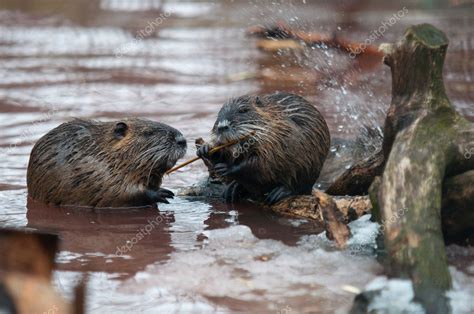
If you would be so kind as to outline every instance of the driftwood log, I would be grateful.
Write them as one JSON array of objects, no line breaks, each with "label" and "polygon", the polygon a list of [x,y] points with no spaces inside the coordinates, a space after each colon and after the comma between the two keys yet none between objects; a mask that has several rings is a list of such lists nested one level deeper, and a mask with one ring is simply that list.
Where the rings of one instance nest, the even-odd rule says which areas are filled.
[{"label": "driftwood log", "polygon": [[247,34],[254,37],[260,38],[257,47],[263,50],[270,51],[275,51],[281,49],[293,49],[298,50],[303,48],[302,44],[310,46],[322,45],[341,50],[354,55],[355,56],[363,55],[378,56],[382,57],[382,53],[373,45],[366,45],[364,49],[360,49],[362,43],[355,42],[335,36],[335,35],[315,33],[310,33],[293,29],[283,22],[277,22],[275,26],[271,27],[255,26],[248,29]]},{"label": "driftwood log", "polygon": [[385,163],[385,158],[382,149],[379,149],[375,154],[357,162],[353,165],[337,179],[332,184],[325,192],[332,195],[362,195],[366,194],[375,177],[382,173]]},{"label": "driftwood log", "polygon": [[335,198],[321,191],[314,189],[311,195],[294,196],[283,200],[272,206],[271,210],[278,214],[291,217],[308,219],[324,227],[327,236],[330,240],[334,240],[339,248],[345,248],[347,240],[350,235],[350,231],[347,226],[348,223],[366,214],[370,213],[372,207],[370,200],[367,196],[355,197],[339,197]]},{"label": "driftwood log", "polygon": [[[474,125],[459,115],[454,109],[445,93],[442,75],[443,65],[448,43],[446,36],[432,25],[425,24],[409,27],[402,40],[392,45],[385,44],[381,47],[385,54],[384,62],[392,69],[392,101],[386,119],[382,152],[385,164],[380,177],[373,181],[370,191],[374,215],[383,226],[383,241],[386,254],[385,259],[386,273],[391,277],[412,279],[416,300],[430,313],[448,313],[450,309],[444,292],[451,288],[451,278],[448,269],[442,226],[443,217],[446,233],[458,227],[463,233],[474,226],[472,218],[474,173],[474,159],[466,155],[474,144]],[[354,309],[361,309],[358,304]]]}]

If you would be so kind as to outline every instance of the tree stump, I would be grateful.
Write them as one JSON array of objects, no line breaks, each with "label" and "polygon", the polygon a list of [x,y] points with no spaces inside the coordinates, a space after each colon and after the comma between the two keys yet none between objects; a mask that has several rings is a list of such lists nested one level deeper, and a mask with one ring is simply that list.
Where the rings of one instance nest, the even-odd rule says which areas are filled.
[{"label": "tree stump", "polygon": [[[429,313],[445,313],[450,311],[444,292],[451,287],[451,278],[449,274],[442,229],[441,212],[443,201],[443,182],[444,184],[444,207],[459,204],[462,208],[452,209],[448,216],[455,217],[461,212],[473,211],[467,204],[472,204],[474,176],[469,170],[474,169],[474,158],[466,159],[466,152],[474,142],[474,125],[463,118],[455,111],[446,95],[442,75],[443,65],[448,43],[446,36],[439,30],[427,23],[411,27],[406,31],[402,40],[395,44],[385,44],[380,46],[385,54],[384,61],[392,70],[392,101],[386,118],[382,151],[385,159],[385,165],[381,178],[373,183],[370,190],[375,214],[383,226],[383,237],[386,254],[385,259],[386,272],[391,277],[412,279],[416,301],[420,302]],[[474,226],[471,220],[467,225]],[[446,196],[452,195],[451,199]]]}]

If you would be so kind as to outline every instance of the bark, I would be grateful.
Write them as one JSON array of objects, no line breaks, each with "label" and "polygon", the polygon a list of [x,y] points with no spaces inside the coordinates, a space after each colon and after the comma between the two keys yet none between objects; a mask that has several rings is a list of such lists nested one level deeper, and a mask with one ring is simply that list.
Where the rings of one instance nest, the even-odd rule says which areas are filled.
[{"label": "bark", "polygon": [[338,208],[334,200],[328,195],[320,191],[316,190],[312,192],[322,211],[322,214],[324,221],[326,233],[327,238],[335,241],[337,246],[342,249],[346,247],[346,243],[351,234],[347,224],[344,223],[344,216],[342,212],[338,210]]},{"label": "bark", "polygon": [[446,243],[455,243],[467,245],[472,245],[474,241],[474,169],[459,175],[446,179],[443,187],[443,191],[442,204],[443,202],[442,213],[443,231]]},{"label": "bark", "polygon": [[58,235],[10,229],[0,229],[0,250],[4,256],[0,259],[0,298],[9,303],[10,308],[19,313],[72,313],[79,314],[84,312],[85,283],[83,282],[76,288],[74,301],[70,302],[62,297],[51,284],[52,274],[55,264],[55,255],[58,249],[59,240]]},{"label": "bark", "polygon": [[376,153],[361,161],[357,162],[339,177],[325,192],[331,195],[362,195],[366,194],[374,178],[382,173],[385,161],[382,150],[380,150]]},{"label": "bark", "polygon": [[58,249],[59,239],[57,235],[42,233],[22,232],[12,229],[0,229],[0,249],[3,255],[0,261],[0,271],[7,273],[13,272],[18,273],[22,273],[41,278],[45,280],[50,280],[53,272],[55,255]]}]

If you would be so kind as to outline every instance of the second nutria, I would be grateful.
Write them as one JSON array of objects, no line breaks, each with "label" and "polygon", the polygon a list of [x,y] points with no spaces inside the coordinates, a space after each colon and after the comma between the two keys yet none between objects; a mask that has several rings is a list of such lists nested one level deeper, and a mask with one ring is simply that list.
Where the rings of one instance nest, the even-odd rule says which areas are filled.
[{"label": "second nutria", "polygon": [[[330,134],[326,123],[320,112],[311,104],[302,97],[287,93],[276,93],[262,96],[244,96],[231,99],[222,106],[211,133],[212,138],[210,143],[203,145],[196,153],[205,160],[211,171],[215,173],[228,183],[224,195],[227,202],[231,202],[246,194],[259,198],[265,197],[265,203],[273,204],[286,197],[299,194],[310,194],[313,186],[318,177],[330,147]],[[255,135],[246,142],[225,149],[209,156],[210,147],[234,140],[255,131]]]},{"label": "second nutria", "polygon": [[173,198],[173,192],[160,188],[164,172],[172,167],[186,153],[186,140],[179,131],[165,124],[143,119],[131,118],[113,122],[100,122],[77,119],[60,125],[42,137],[32,149],[27,174],[28,195],[35,200],[56,205],[79,205],[97,207],[122,207],[152,205],[157,202],[167,202],[166,198]]}]

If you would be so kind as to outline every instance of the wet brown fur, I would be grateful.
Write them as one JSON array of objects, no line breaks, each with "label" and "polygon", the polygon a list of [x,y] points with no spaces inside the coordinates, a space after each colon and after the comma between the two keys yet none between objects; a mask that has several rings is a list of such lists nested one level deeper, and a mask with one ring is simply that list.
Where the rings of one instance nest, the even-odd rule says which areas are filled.
[{"label": "wet brown fur", "polygon": [[[28,166],[27,179],[28,193],[31,198],[46,203],[57,205],[80,205],[96,207],[115,207],[148,205],[152,203],[144,194],[148,189],[155,191],[160,188],[164,172],[173,166],[177,160],[185,154],[185,148],[176,146],[175,137],[183,136],[177,130],[164,124],[143,119],[130,118],[117,122],[100,122],[78,119],[62,124],[42,137],[33,148]],[[125,123],[128,128],[122,138],[114,133],[117,123]]]},{"label": "wet brown fur", "polygon": [[[303,98],[296,95],[285,93],[277,93],[272,95],[254,96],[247,96],[231,99],[221,110],[219,120],[227,116],[233,119],[238,113],[232,111],[232,107],[250,104],[252,112],[248,121],[236,122],[234,127],[236,131],[233,137],[237,137],[255,131],[255,143],[236,158],[237,154],[232,154],[240,149],[237,145],[225,151],[215,163],[222,162],[229,164],[238,164],[245,160],[249,161],[250,167],[235,175],[224,178],[227,182],[235,180],[252,194],[264,194],[279,186],[283,186],[295,194],[309,194],[319,174],[330,148],[330,134],[326,123],[323,117],[317,109]],[[217,128],[219,121],[217,121],[212,131],[212,146],[231,139],[218,135]]]}]

